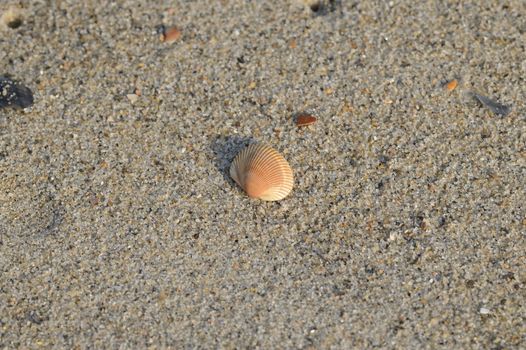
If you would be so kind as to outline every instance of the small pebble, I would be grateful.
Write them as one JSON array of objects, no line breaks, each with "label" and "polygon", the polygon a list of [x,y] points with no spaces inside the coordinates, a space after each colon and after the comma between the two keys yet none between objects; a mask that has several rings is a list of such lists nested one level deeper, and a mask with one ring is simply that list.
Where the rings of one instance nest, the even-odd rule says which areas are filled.
[{"label": "small pebble", "polygon": [[139,97],[138,95],[134,94],[127,94],[127,97],[132,104],[136,103]]},{"label": "small pebble", "polygon": [[31,90],[25,86],[9,78],[4,76],[0,76],[0,108],[9,106],[22,108],[26,108],[32,105],[34,100],[33,95]]},{"label": "small pebble", "polygon": [[484,307],[481,307],[479,311],[480,314],[485,315],[490,313],[490,310]]}]

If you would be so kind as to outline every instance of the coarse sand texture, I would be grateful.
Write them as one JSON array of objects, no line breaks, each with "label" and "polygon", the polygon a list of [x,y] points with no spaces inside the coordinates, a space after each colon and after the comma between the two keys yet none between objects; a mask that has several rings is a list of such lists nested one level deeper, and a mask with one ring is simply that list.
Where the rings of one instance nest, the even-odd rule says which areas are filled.
[{"label": "coarse sand texture", "polygon": [[[2,0],[0,10],[0,349],[526,349],[526,4],[523,0],[495,1],[220,0],[216,1],[62,0],[36,1]],[[274,156],[260,158],[273,164],[261,169],[256,161],[242,179],[230,167],[256,148]]]}]

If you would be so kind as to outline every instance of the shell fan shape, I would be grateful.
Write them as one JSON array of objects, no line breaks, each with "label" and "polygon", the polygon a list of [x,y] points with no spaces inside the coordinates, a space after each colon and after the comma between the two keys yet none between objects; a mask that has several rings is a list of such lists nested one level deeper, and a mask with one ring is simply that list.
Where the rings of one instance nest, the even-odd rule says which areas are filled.
[{"label": "shell fan shape", "polygon": [[253,198],[257,198],[268,201],[277,201],[286,197],[291,191],[293,187],[293,172],[285,158],[272,148],[266,145],[252,144],[240,152],[235,158],[230,167],[230,175],[239,186],[245,190],[249,197]]}]

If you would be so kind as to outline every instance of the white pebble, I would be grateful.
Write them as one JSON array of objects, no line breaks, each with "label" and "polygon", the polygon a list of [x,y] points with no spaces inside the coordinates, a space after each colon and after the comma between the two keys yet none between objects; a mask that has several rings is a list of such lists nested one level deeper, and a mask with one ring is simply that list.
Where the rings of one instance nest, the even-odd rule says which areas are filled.
[{"label": "white pebble", "polygon": [[479,313],[485,315],[490,313],[490,310],[486,308],[482,307],[481,307],[479,311]]}]

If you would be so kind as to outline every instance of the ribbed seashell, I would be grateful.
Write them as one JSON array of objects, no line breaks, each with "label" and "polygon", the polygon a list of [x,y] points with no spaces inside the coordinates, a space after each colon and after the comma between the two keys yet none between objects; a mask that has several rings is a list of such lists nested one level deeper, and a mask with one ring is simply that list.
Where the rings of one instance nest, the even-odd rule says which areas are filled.
[{"label": "ribbed seashell", "polygon": [[235,158],[230,167],[230,175],[239,186],[245,190],[249,197],[253,198],[257,198],[268,201],[276,201],[285,198],[291,191],[293,187],[293,172],[285,158],[272,148],[266,145],[252,144],[240,152]]}]

